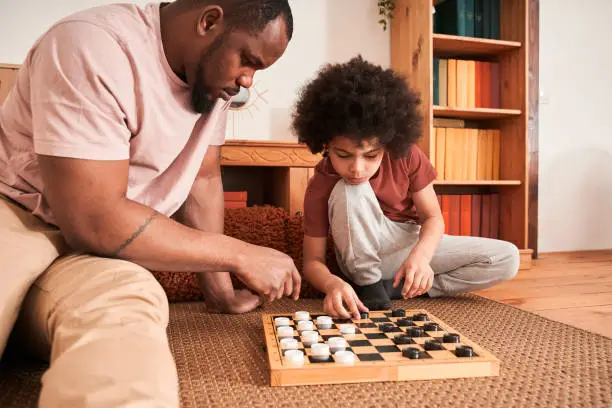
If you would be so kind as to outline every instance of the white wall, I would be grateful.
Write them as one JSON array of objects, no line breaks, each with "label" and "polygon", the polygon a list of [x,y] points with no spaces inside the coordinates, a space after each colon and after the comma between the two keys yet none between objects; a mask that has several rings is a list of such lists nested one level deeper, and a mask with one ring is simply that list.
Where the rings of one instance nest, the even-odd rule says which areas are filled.
[{"label": "white wall", "polygon": [[[21,64],[25,58],[29,48],[55,21],[75,12],[94,6],[112,3],[114,2],[109,0],[57,0],[53,1],[45,0],[0,0],[0,37],[2,41],[0,45],[0,63]],[[147,1],[141,0],[134,0],[133,3],[144,5]]]},{"label": "white wall", "polygon": [[[378,12],[375,0],[290,0],[294,15],[295,25],[294,36],[286,53],[274,66],[257,74],[252,98],[244,109],[232,112],[229,117],[227,139],[238,139],[295,141],[295,137],[289,131],[291,109],[295,101],[297,92],[304,83],[313,77],[321,66],[328,62],[339,62],[361,53],[364,57],[386,67],[390,65],[389,33],[384,31],[378,23]],[[0,0],[0,36],[3,40],[0,46],[0,62],[18,64],[22,63],[31,44],[53,23],[64,16],[85,8],[112,2],[112,0]],[[136,4],[144,5],[148,1],[134,0]]]},{"label": "white wall", "polygon": [[539,251],[546,252],[586,250],[612,248],[612,104],[612,27],[608,17],[612,15],[612,3],[608,0],[593,0],[578,2],[571,0],[540,0],[540,67],[539,166]]},{"label": "white wall", "polygon": [[390,66],[390,48],[389,31],[385,32],[378,23],[378,11],[375,0],[290,0],[295,20],[294,36],[286,52],[277,63],[267,70],[257,74],[253,89],[254,95],[263,94],[263,98],[253,97],[244,109],[232,112],[228,122],[228,139],[276,140],[285,141],[295,141],[295,137],[289,131],[291,110],[299,90],[325,63],[345,61],[360,53],[367,59],[386,67]]}]

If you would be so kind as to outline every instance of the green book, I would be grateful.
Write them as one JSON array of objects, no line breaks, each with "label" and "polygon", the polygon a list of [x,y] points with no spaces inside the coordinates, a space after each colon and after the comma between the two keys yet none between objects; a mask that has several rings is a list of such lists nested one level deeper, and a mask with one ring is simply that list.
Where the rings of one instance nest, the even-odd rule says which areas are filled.
[{"label": "green book", "polygon": [[439,60],[438,58],[434,58],[433,63],[433,104],[435,105],[439,105]]}]

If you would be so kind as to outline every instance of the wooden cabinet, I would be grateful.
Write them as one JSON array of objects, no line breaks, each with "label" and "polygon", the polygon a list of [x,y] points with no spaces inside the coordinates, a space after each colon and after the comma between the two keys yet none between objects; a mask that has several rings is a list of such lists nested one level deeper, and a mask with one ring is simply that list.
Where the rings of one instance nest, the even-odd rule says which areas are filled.
[{"label": "wooden cabinet", "polygon": [[15,82],[19,66],[15,65],[5,64],[0,64],[0,105],[4,102],[10,90],[13,86]]},{"label": "wooden cabinet", "polygon": [[297,143],[264,141],[229,141],[222,147],[222,167],[225,191],[238,190],[244,190],[249,192],[249,205],[258,204],[267,204],[282,207],[291,214],[303,211],[303,200],[308,181],[313,174],[313,169],[322,156],[310,154],[306,146]]}]

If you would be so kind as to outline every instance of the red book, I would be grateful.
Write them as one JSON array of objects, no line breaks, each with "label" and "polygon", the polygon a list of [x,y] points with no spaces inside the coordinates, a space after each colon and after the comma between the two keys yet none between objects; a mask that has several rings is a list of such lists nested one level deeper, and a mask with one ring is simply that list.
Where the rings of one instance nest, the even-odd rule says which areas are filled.
[{"label": "red book", "polygon": [[490,223],[491,217],[490,204],[491,200],[490,198],[490,194],[482,195],[482,202],[481,225],[481,237],[490,237]]},{"label": "red book", "polygon": [[491,63],[490,75],[491,91],[491,108],[501,108],[501,97],[500,95],[501,91],[500,86],[501,88],[500,77],[500,67],[499,63]]},{"label": "red book", "polygon": [[482,201],[482,196],[479,194],[473,194],[472,197],[472,213],[471,218],[472,222],[471,229],[471,235],[477,237],[481,236],[481,223]]},{"label": "red book", "polygon": [[226,209],[227,208],[246,208],[247,206],[247,202],[245,201],[225,201],[224,205]]},{"label": "red book", "polygon": [[230,192],[226,191],[224,193],[224,197],[225,201],[247,201],[247,191],[234,191]]},{"label": "red book", "polygon": [[483,107],[481,84],[482,84],[482,66],[483,62],[479,61],[475,61],[475,101],[476,107]]},{"label": "red book", "polygon": [[499,194],[491,194],[491,211],[490,234],[490,238],[499,239],[500,217],[500,205]]},{"label": "red book", "polygon": [[471,217],[471,195],[460,195],[460,211],[461,215],[460,230],[460,236],[471,236],[471,222],[472,224]]}]

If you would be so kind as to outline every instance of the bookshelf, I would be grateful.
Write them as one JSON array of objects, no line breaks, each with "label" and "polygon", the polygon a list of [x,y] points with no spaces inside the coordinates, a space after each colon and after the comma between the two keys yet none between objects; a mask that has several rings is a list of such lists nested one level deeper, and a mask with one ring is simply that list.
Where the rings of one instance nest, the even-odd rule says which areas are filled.
[{"label": "bookshelf", "polygon": [[[499,205],[495,229],[498,238],[512,242],[521,250],[523,267],[530,267],[532,251],[529,247],[529,148],[528,144],[529,104],[529,0],[498,0],[499,8],[498,33],[492,38],[483,38],[483,34],[457,35],[440,32],[440,21],[435,33],[433,8],[438,12],[442,5],[436,0],[396,0],[396,9],[391,24],[391,67],[406,76],[409,83],[420,95],[423,103],[424,127],[420,146],[437,168],[441,165],[435,162],[440,145],[436,143],[440,127],[435,121],[450,119],[464,123],[458,128],[481,129],[493,129],[499,133],[498,155],[493,164],[498,177],[466,177],[437,180],[435,185],[437,194],[469,195],[494,194]],[[498,65],[498,106],[479,106],[472,101],[469,108],[449,98],[444,105],[433,93],[440,90],[434,67],[440,59],[451,59]],[[465,160],[461,160],[461,166],[472,166],[475,159],[473,153],[465,153]],[[446,157],[453,157],[457,150],[449,151],[447,144]],[[467,169],[455,167],[455,172],[470,173]],[[453,87],[457,85],[448,83],[444,86]],[[478,4],[480,0],[472,0],[472,4]],[[461,3],[462,0],[447,0]],[[466,147],[465,152],[474,150]]]}]

